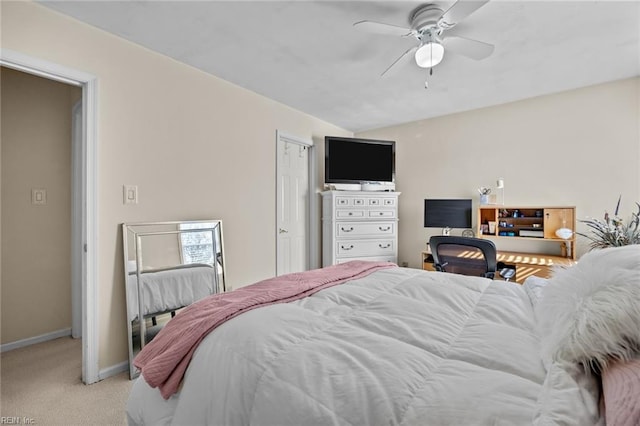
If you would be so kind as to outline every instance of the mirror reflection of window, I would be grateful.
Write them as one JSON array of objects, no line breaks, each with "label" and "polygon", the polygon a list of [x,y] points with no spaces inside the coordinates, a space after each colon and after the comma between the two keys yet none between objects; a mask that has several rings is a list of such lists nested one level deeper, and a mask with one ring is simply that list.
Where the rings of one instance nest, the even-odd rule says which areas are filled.
[{"label": "mirror reflection of window", "polygon": [[[199,232],[180,233],[182,264],[192,264],[197,263],[213,265],[214,263],[213,258],[214,246],[212,237],[213,233],[210,229],[205,230],[207,231]],[[179,226],[179,230],[198,229],[205,228],[213,228],[216,224],[212,223],[182,223]],[[215,247],[220,247],[219,241],[216,241]]]}]

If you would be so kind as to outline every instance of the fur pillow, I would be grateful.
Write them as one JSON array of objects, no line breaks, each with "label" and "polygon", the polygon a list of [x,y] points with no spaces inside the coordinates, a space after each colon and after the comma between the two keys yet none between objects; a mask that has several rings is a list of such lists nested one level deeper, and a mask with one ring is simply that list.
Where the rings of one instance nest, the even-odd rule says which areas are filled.
[{"label": "fur pillow", "polygon": [[541,301],[536,307],[536,315],[541,338],[543,359],[547,362],[554,361],[582,364],[586,370],[601,371],[611,360],[629,360],[640,351],[640,244],[592,251],[582,256],[575,266],[557,271],[544,288]]}]

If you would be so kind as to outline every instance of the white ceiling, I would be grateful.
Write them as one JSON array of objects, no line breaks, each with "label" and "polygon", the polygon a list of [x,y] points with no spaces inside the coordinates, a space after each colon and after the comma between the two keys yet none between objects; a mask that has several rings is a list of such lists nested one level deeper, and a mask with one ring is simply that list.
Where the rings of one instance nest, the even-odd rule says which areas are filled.
[{"label": "white ceiling", "polygon": [[[353,23],[365,19],[408,27],[408,14],[423,2],[381,1],[46,1],[40,3],[58,11],[309,114],[354,132],[398,124],[640,75],[640,1],[491,1],[469,16],[453,29],[459,35],[494,44],[495,52],[488,58],[479,62],[446,51],[444,61],[434,68],[432,77],[412,61],[394,68],[392,74],[380,77],[381,73],[416,41],[411,38],[367,34],[353,28]],[[453,1],[436,1],[445,11]],[[429,89],[424,88],[425,79],[429,81]]]}]

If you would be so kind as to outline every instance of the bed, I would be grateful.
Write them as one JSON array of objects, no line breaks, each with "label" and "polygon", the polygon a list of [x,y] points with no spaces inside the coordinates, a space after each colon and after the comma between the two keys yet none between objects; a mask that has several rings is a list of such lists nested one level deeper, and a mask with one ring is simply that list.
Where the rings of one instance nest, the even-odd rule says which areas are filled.
[{"label": "bed", "polygon": [[[514,425],[533,424],[604,425],[600,375],[613,363],[634,361],[640,344],[638,301],[640,297],[640,250],[612,251],[591,256],[548,280],[534,278],[522,286],[514,283],[385,265],[342,264],[291,276],[289,282],[305,282],[307,275],[334,274],[339,268],[372,267],[367,271],[285,303],[253,299],[240,311],[201,335],[186,357],[173,357],[184,369],[172,388],[157,378],[158,367],[167,367],[166,352],[157,348],[172,339],[170,325],[175,322],[174,331],[188,337],[195,329],[180,323],[184,311],[177,315],[136,359],[143,372],[134,384],[126,406],[129,425],[155,424],[260,425]],[[616,314],[598,315],[603,297],[622,297]],[[226,306],[231,299],[244,300],[251,287],[229,292],[225,303],[205,300],[189,307],[196,311],[199,303],[217,303]],[[616,279],[583,288],[585,279],[591,279],[607,263],[607,275]],[[278,291],[279,277],[255,285],[264,294]],[[580,336],[585,317],[591,321],[588,336]],[[595,295],[600,297],[600,303],[587,304]],[[617,408],[605,400],[607,410]],[[610,265],[622,258],[621,267]]]}]

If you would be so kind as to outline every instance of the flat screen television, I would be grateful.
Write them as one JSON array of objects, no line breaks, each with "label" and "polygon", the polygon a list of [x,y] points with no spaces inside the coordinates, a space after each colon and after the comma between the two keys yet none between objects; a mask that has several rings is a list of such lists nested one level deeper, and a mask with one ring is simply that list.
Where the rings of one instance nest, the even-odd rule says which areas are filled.
[{"label": "flat screen television", "polygon": [[472,199],[424,199],[424,227],[429,228],[472,228]]},{"label": "flat screen television", "polygon": [[365,139],[330,136],[325,136],[325,183],[351,183],[376,182],[391,183],[395,182],[395,141]]}]

